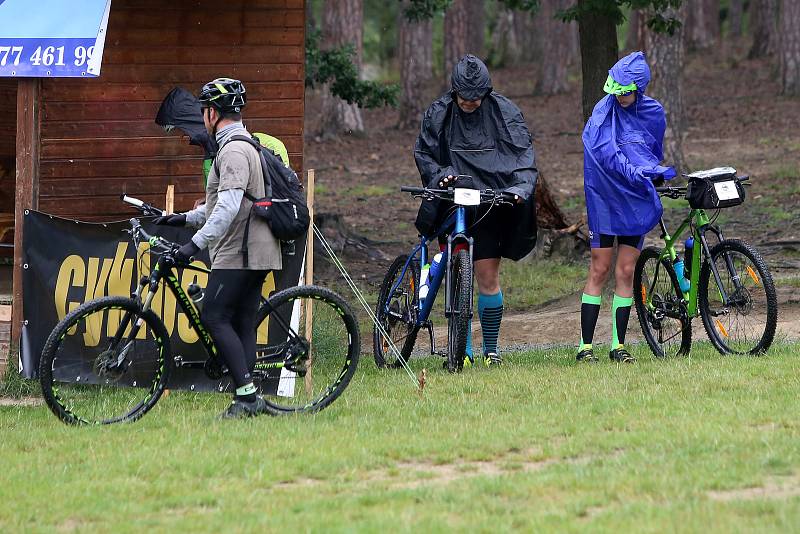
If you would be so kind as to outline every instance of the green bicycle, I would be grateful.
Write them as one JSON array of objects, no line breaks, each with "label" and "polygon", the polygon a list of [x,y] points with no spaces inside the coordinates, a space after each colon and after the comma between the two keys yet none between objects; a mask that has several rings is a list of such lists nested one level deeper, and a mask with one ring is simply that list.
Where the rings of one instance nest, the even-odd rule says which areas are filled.
[{"label": "green bicycle", "polygon": [[[671,236],[661,218],[661,237],[666,245],[662,248],[648,247],[643,250],[636,264],[633,281],[635,306],[644,337],[657,358],[689,354],[692,338],[691,321],[699,315],[712,345],[722,354],[762,354],[768,350],[774,338],[778,313],[776,291],[767,265],[756,249],[742,240],[725,238],[716,221],[721,209],[741,204],[745,198],[743,186],[749,176],[737,176],[734,169],[727,167],[685,175],[690,179],[688,187],[656,187],[658,194],[674,199],[683,198],[689,200],[691,211]],[[675,246],[689,230],[685,250],[685,264],[681,262]],[[708,242],[707,234],[713,234],[718,242],[712,246]],[[709,215],[706,210],[715,210]]]}]

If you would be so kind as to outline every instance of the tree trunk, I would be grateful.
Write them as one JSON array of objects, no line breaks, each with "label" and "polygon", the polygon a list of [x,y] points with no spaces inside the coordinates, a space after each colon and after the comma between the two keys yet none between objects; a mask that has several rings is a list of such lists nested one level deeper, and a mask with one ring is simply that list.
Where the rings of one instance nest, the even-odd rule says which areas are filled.
[{"label": "tree trunk", "polygon": [[398,127],[402,128],[419,127],[421,116],[427,103],[425,99],[425,89],[432,78],[432,20],[410,21],[403,14],[410,0],[404,0],[401,5],[398,24],[399,51],[401,86]]},{"label": "tree trunk", "polygon": [[[362,0],[337,0],[324,2],[323,40],[322,45],[323,50],[333,48],[346,44],[351,44],[355,47],[356,55],[354,62],[360,71],[362,52],[363,5]],[[348,133],[363,132],[364,128],[360,111],[356,104],[349,104],[334,96],[325,88],[323,95],[321,127],[321,134],[325,137],[335,136],[344,132]]]},{"label": "tree trunk", "polygon": [[687,12],[686,37],[689,48],[695,50],[705,50],[714,46],[719,36],[719,0],[690,0],[688,4],[689,11]]},{"label": "tree trunk", "polygon": [[748,55],[749,59],[770,56],[776,53],[778,48],[778,30],[777,26],[778,0],[752,0],[749,10],[750,12],[750,26],[753,37],[753,43]]},{"label": "tree trunk", "polygon": [[[612,17],[606,14],[589,11],[581,15],[578,21],[580,40],[582,75],[582,108],[584,121],[588,120],[595,104],[604,96],[603,87],[608,75],[608,71],[618,59],[618,47],[615,21]],[[579,0],[582,2],[590,0]]]},{"label": "tree trunk", "polygon": [[729,26],[728,28],[730,37],[734,39],[741,37],[742,25],[742,20],[744,4],[744,0],[730,0],[728,14]]},{"label": "tree trunk", "polygon": [[456,63],[468,52],[467,47],[468,17],[468,0],[454,0],[445,13],[444,24],[444,86],[449,88],[452,70]]},{"label": "tree trunk", "polygon": [[486,17],[484,0],[467,0],[467,51],[472,54],[483,59],[485,48],[485,23]]},{"label": "tree trunk", "polygon": [[568,91],[569,87],[567,79],[571,41],[572,35],[561,21],[554,18],[557,12],[569,7],[571,0],[552,0],[542,3],[536,17],[540,19],[537,24],[540,47],[542,53],[539,62],[539,74],[535,90],[536,94],[552,95]]},{"label": "tree trunk", "polygon": [[800,96],[800,3],[796,0],[782,0],[780,15],[780,59],[779,63],[782,86],[782,94],[790,96]]},{"label": "tree trunk", "polygon": [[513,11],[511,30],[509,37],[509,42],[513,43],[515,48],[509,50],[508,58],[509,64],[517,64],[521,62],[531,61],[535,61],[539,59],[541,51],[539,41],[537,37],[538,32],[536,22],[538,16],[532,16],[530,11]]},{"label": "tree trunk", "polygon": [[524,53],[526,48],[519,39],[520,35],[518,31],[518,27],[524,26],[524,21],[520,20],[523,13],[503,7],[499,7],[496,24],[492,32],[491,47],[489,54],[491,63],[495,66],[507,66],[517,63]]},{"label": "tree trunk", "polygon": [[[652,75],[652,80],[648,88],[653,97],[660,101],[665,111],[667,122],[664,144],[664,155],[667,165],[673,166],[680,172],[687,170],[682,147],[682,134],[685,130],[685,115],[682,91],[683,84],[684,50],[683,28],[681,25],[672,36],[666,33],[657,33],[650,30],[646,31],[646,47]],[[686,19],[687,7],[685,3],[680,9],[668,8],[661,13],[667,18],[675,18],[682,22]]]},{"label": "tree trunk", "polygon": [[646,18],[639,9],[632,10],[628,19],[628,31],[627,31],[625,47],[627,51],[634,51],[643,49],[645,45]]}]

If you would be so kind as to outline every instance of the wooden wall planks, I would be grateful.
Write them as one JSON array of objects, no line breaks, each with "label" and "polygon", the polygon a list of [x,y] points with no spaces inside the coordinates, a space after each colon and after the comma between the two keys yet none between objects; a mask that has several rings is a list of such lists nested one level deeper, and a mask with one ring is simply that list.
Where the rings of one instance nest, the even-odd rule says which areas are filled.
[{"label": "wooden wall planks", "polygon": [[286,143],[294,169],[301,171],[303,159],[304,69],[304,0],[228,0],[221,14],[217,0],[174,0],[165,7],[162,0],[115,0],[112,4],[101,76],[96,79],[44,79],[41,88],[41,139],[39,193],[39,209],[61,216],[85,220],[112,220],[127,217],[131,212],[117,200],[122,191],[163,206],[166,185],[175,184],[175,210],[189,209],[202,194],[201,149],[188,144],[188,138],[176,132],[167,134],[153,122],[164,95],[177,85],[196,93],[204,82],[219,76],[239,77],[246,84],[249,98],[244,120],[250,131],[261,131],[278,137]]}]

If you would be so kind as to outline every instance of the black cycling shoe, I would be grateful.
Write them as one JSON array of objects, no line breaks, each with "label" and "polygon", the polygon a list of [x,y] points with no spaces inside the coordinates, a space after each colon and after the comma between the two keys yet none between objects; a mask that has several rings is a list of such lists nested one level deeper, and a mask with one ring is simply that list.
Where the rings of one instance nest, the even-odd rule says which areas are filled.
[{"label": "black cycling shoe", "polygon": [[221,419],[238,419],[257,416],[263,414],[268,413],[268,407],[266,402],[261,396],[256,396],[255,400],[251,402],[235,398],[229,407],[220,416]]},{"label": "black cycling shoe", "polygon": [[576,359],[578,362],[595,363],[599,361],[597,357],[593,354],[593,349],[589,348],[581,351],[576,355]]},{"label": "black cycling shoe", "polygon": [[621,363],[635,363],[636,359],[624,348],[620,348],[614,349],[609,353],[610,360]]}]

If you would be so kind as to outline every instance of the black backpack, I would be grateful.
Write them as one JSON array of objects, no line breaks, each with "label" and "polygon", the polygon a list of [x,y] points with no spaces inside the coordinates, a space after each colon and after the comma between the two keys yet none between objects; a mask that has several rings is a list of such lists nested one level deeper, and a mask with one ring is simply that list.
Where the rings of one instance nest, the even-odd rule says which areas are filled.
[{"label": "black backpack", "polygon": [[[270,151],[265,148],[254,138],[242,135],[235,135],[230,138],[228,142],[236,140],[249,142],[258,152],[265,184],[265,197],[256,198],[245,191],[244,196],[253,203],[251,210],[257,216],[266,220],[274,236],[282,241],[292,241],[304,235],[310,226],[310,217],[303,189],[295,172],[290,168],[285,166],[281,160]],[[244,257],[244,267],[248,267],[248,254],[247,247],[250,219],[248,218],[245,229],[242,250]],[[215,169],[219,175],[219,170],[215,160]]]}]

